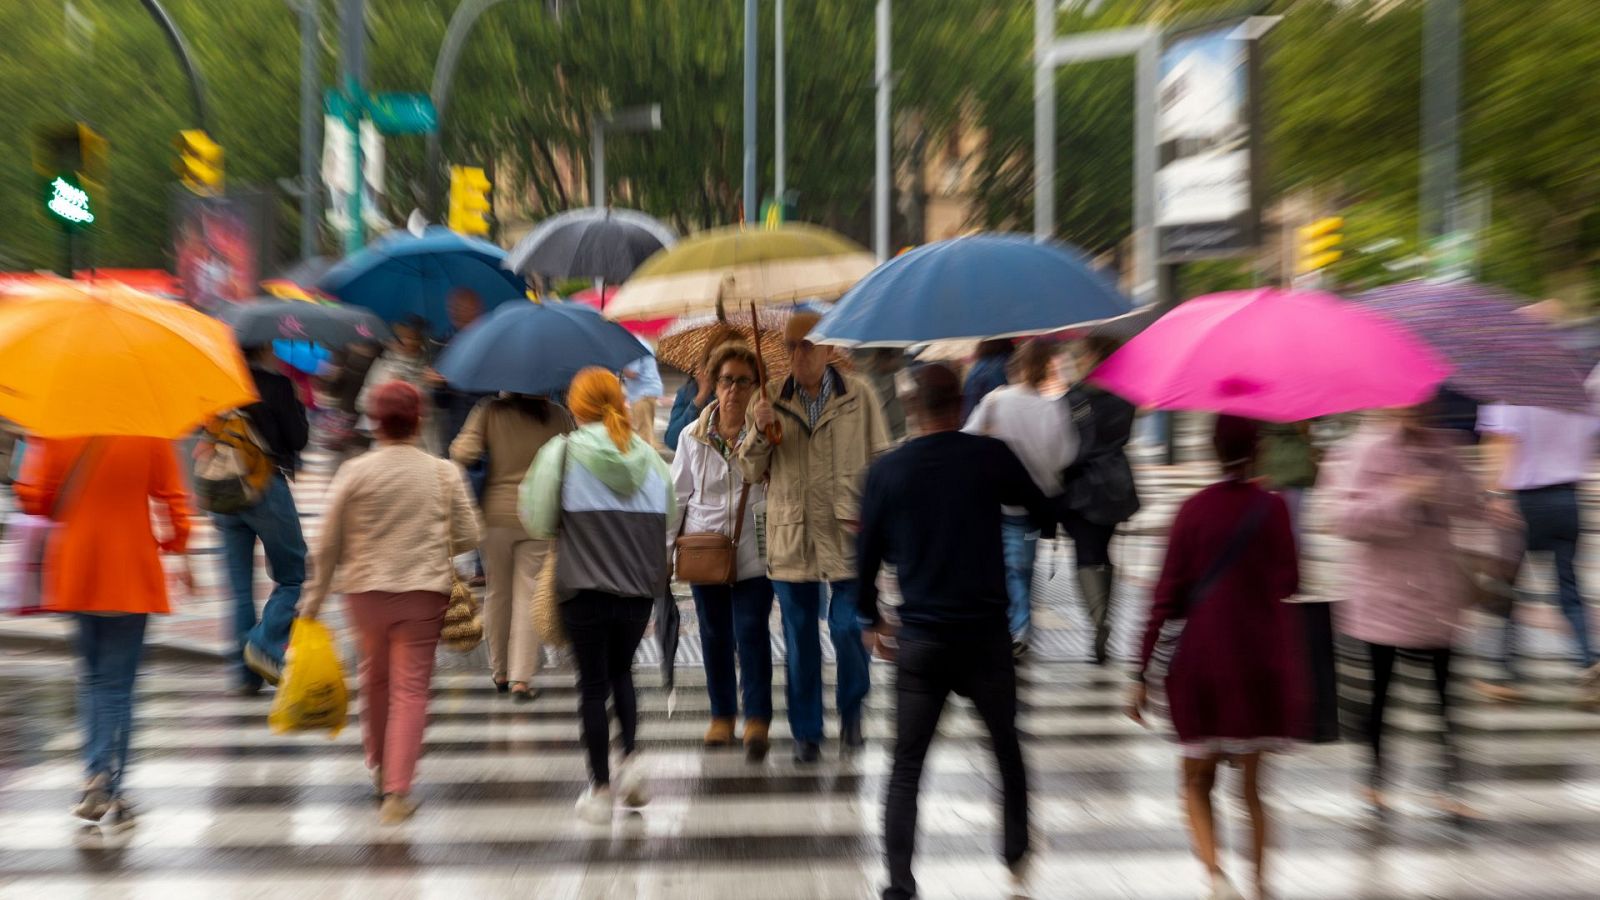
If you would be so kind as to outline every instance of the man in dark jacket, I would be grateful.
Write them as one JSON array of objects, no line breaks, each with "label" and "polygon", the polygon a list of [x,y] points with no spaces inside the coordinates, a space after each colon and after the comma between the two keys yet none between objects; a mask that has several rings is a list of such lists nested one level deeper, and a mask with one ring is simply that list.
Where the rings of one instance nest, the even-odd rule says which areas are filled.
[{"label": "man in dark jacket", "polygon": [[960,432],[962,399],[959,379],[948,367],[933,363],[905,376],[915,385],[905,407],[922,434],[872,464],[862,496],[858,559],[859,613],[881,655],[887,655],[888,629],[878,608],[877,576],[882,563],[895,565],[903,600],[897,650],[896,744],[886,801],[885,838],[890,881],[882,896],[890,900],[917,895],[912,870],[920,777],[946,698],[952,692],[969,698],[987,726],[1000,771],[1003,795],[1004,858],[1016,890],[1026,890],[1029,845],[1026,773],[1015,724],[1017,696],[1002,536],[1002,505],[1021,506],[1043,534],[1054,536],[1055,509],[1011,450],[1000,440]]},{"label": "man in dark jacket", "polygon": [[[275,684],[282,669],[285,649],[306,573],[306,545],[289,481],[299,466],[299,455],[308,443],[309,430],[306,412],[289,378],[282,374],[270,344],[249,350],[250,369],[260,401],[243,409],[276,469],[259,504],[235,514],[215,514],[213,518],[223,541],[224,562],[234,600],[234,630],[238,644],[237,690],[244,694],[258,694],[264,679]],[[255,544],[260,539],[274,586],[258,618],[253,593]]]}]

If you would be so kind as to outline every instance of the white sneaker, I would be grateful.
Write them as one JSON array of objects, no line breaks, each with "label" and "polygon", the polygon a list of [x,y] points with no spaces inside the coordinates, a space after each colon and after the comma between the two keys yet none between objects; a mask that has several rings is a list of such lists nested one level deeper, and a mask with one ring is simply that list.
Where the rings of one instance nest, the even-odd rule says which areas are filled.
[{"label": "white sneaker", "polygon": [[1209,896],[1210,900],[1244,900],[1243,896],[1225,876],[1219,876],[1212,881],[1211,890]]},{"label": "white sneaker", "polygon": [[580,797],[575,807],[579,818],[587,823],[595,825],[610,825],[613,818],[613,797],[609,787],[597,788],[591,784]]},{"label": "white sneaker", "polygon": [[623,806],[630,809],[645,807],[650,802],[643,770],[642,762],[637,752],[623,758],[616,771],[616,782],[618,795]]}]

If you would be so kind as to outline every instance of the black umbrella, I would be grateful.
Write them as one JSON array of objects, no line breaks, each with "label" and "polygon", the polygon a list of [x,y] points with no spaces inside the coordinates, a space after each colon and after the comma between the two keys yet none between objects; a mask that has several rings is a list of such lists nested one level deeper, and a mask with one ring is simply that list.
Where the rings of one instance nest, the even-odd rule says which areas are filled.
[{"label": "black umbrella", "polygon": [[669,718],[676,707],[675,680],[675,658],[680,638],[681,614],[669,585],[660,591],[655,603],[655,631],[661,653],[660,670],[664,688],[668,693],[668,712]]},{"label": "black umbrella", "polygon": [[668,226],[645,214],[628,209],[582,208],[562,213],[544,221],[514,246],[504,264],[507,268],[526,277],[537,275],[549,278],[594,278],[613,284],[622,282],[643,262],[658,251],[675,243],[677,237]]},{"label": "black umbrella", "polygon": [[300,301],[262,298],[258,300],[228,305],[220,311],[219,317],[233,329],[240,345],[247,347],[260,346],[283,340],[317,343],[330,348],[341,348],[353,343],[388,341],[393,336],[382,320],[370,311],[362,308]]}]

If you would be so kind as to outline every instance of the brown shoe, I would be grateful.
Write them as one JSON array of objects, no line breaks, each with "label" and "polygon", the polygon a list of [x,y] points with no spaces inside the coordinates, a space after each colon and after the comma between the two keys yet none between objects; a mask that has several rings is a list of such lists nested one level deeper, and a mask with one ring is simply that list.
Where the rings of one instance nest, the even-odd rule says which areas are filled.
[{"label": "brown shoe", "polygon": [[750,719],[746,721],[743,740],[747,758],[751,762],[759,762],[764,759],[770,747],[769,728],[769,721],[765,719]]},{"label": "brown shoe", "polygon": [[706,747],[718,748],[732,746],[734,739],[735,720],[731,717],[714,717],[705,736],[704,743]]}]

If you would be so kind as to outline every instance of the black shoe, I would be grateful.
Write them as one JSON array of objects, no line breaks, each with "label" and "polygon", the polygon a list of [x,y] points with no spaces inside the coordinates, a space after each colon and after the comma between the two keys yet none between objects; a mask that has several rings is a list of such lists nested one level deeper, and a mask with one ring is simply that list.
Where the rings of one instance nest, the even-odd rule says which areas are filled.
[{"label": "black shoe", "polygon": [[504,694],[509,691],[509,682],[493,681],[497,693]]},{"label": "black shoe", "polygon": [[814,764],[820,760],[820,747],[818,743],[809,741],[797,741],[795,747],[794,762],[804,764]]},{"label": "black shoe", "polygon": [[841,728],[841,741],[846,748],[854,750],[863,748],[866,743],[861,721],[857,720],[852,722],[844,723]]}]

